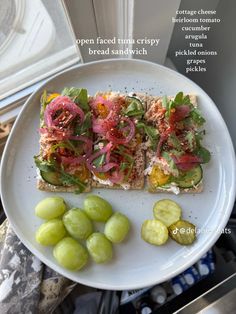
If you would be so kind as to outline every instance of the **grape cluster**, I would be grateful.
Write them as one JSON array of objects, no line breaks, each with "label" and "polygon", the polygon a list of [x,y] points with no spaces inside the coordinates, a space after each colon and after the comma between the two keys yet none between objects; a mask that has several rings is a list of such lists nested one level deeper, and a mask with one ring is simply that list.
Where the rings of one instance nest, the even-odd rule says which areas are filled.
[{"label": "grape cluster", "polygon": [[[40,225],[36,233],[36,240],[39,244],[47,246],[54,246],[53,250],[53,254],[58,263],[62,266],[70,270],[79,270],[88,263],[89,254],[96,263],[104,263],[110,261],[113,255],[113,243],[119,243],[123,241],[129,232],[130,226],[129,219],[123,214],[119,212],[113,212],[111,204],[102,198],[96,195],[88,195],[84,201],[84,209],[74,208],[67,210],[67,206],[63,198],[58,196],[54,197],[48,197],[42,200],[36,205],[35,210],[36,215],[47,221]],[[104,233],[98,232],[94,232],[94,227],[93,222],[105,222]],[[85,241],[85,246],[80,243],[79,241]]]}]

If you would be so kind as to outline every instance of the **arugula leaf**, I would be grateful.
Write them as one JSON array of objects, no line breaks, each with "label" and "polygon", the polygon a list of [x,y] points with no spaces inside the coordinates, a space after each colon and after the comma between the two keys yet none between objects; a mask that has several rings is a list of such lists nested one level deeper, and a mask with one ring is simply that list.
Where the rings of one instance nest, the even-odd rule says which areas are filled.
[{"label": "arugula leaf", "polygon": [[143,128],[143,129],[145,133],[148,137],[151,143],[152,148],[154,149],[156,148],[159,137],[159,133],[157,129],[155,127],[147,125],[146,124],[142,122],[138,122],[136,126],[138,127],[136,128]]},{"label": "arugula leaf", "polygon": [[156,146],[154,145],[156,145],[159,138],[159,134],[158,130],[154,127],[153,126],[149,126],[145,125],[145,129],[144,127],[145,132],[151,141],[152,145]]},{"label": "arugula leaf", "polygon": [[187,104],[191,104],[189,95],[184,96],[183,92],[179,92],[175,97],[174,102],[176,103],[174,104],[180,105]]},{"label": "arugula leaf", "polygon": [[71,88],[67,88],[67,87],[63,89],[62,94],[62,95],[70,97],[75,103],[79,104],[81,108],[85,111],[89,111],[88,99],[87,90],[82,88],[81,89],[73,87]]},{"label": "arugula leaf", "polygon": [[133,157],[127,153],[124,152],[123,146],[118,146],[114,153],[118,154],[124,157],[125,161],[123,162],[121,162],[119,169],[123,172],[128,169],[124,179],[126,182],[129,178],[133,168],[135,162]]},{"label": "arugula leaf", "polygon": [[163,151],[162,153],[162,157],[165,159],[168,164],[169,168],[171,172],[174,176],[178,176],[179,175],[179,171],[175,163],[174,162],[174,161],[170,155],[170,153]]},{"label": "arugula leaf", "polygon": [[201,143],[200,143],[203,138],[203,137],[205,134],[205,130],[203,130],[199,132],[195,132],[196,145],[200,147],[201,145]]},{"label": "arugula leaf", "polygon": [[92,122],[91,118],[92,114],[91,112],[87,112],[85,115],[83,123],[81,124],[76,125],[75,130],[75,134],[78,135],[90,135],[90,130],[92,126]]},{"label": "arugula leaf", "polygon": [[125,162],[122,162],[120,165],[120,170],[123,171],[124,171],[130,167],[130,164]]},{"label": "arugula leaf", "polygon": [[130,163],[134,162],[134,158],[130,155],[129,154],[124,152],[124,150],[122,146],[118,146],[116,150],[114,150],[114,153],[118,154],[124,157],[125,157],[126,160]]},{"label": "arugula leaf", "polygon": [[126,182],[129,178],[132,171],[134,164],[134,160],[130,165],[130,166],[126,175],[125,176],[125,180]]},{"label": "arugula leaf", "polygon": [[196,145],[195,134],[193,132],[189,131],[188,131],[185,137],[185,139],[186,139],[188,143],[188,147],[190,151],[193,151]]},{"label": "arugula leaf", "polygon": [[101,155],[93,161],[93,164],[96,168],[102,166],[104,164],[106,156],[106,154],[103,154]]},{"label": "arugula leaf", "polygon": [[174,103],[177,104],[183,104],[183,92],[179,92],[175,97],[174,99]]},{"label": "arugula leaf", "polygon": [[171,111],[174,107],[175,109],[176,103],[172,100],[170,100],[168,104],[168,106],[167,110],[165,114],[165,116],[169,118],[171,114]]},{"label": "arugula leaf", "polygon": [[201,146],[197,148],[195,152],[194,150],[194,154],[201,158],[202,160],[201,164],[202,163],[208,163],[210,161],[211,157],[211,155],[209,151],[205,148]]},{"label": "arugula leaf", "polygon": [[180,142],[176,135],[173,132],[171,135],[170,133],[168,140],[168,144],[175,148],[177,151],[181,151],[182,149],[181,143]]},{"label": "arugula leaf", "polygon": [[75,149],[74,148],[74,147],[70,145],[70,141],[63,141],[65,142],[60,142],[51,146],[51,151],[52,153],[56,152],[57,148],[65,148],[71,150]]},{"label": "arugula leaf", "polygon": [[190,99],[189,95],[184,96],[183,92],[179,92],[175,97],[174,100],[170,100],[167,104],[169,104],[165,107],[167,110],[165,116],[168,117],[170,117],[172,108],[173,109],[180,105],[188,105],[192,108],[193,107],[190,101]]},{"label": "arugula leaf", "polygon": [[86,187],[86,184],[82,182],[79,178],[65,172],[61,169],[60,172],[60,179],[62,183],[62,184],[67,186],[70,185],[74,185],[78,186],[78,191],[75,192],[79,193],[83,192]]},{"label": "arugula leaf", "polygon": [[51,146],[51,151],[52,153],[56,152],[57,148],[63,148],[67,149],[72,152],[76,154],[74,155],[80,156],[83,151],[81,147],[77,147],[73,144],[76,143],[76,145],[77,145],[79,141],[68,140],[64,140],[66,141],[60,142]]},{"label": "arugula leaf", "polygon": [[39,156],[34,156],[34,160],[36,165],[39,170],[47,172],[55,171],[55,165],[54,163],[43,160],[41,160]]},{"label": "arugula leaf", "polygon": [[196,146],[197,146],[194,150],[193,152],[194,154],[202,159],[202,163],[208,163],[210,161],[211,157],[211,155],[209,151],[201,145],[201,140],[203,139],[203,135],[205,135],[205,130],[201,130],[203,131],[197,132],[196,131],[195,136]]},{"label": "arugula leaf", "polygon": [[145,113],[142,102],[138,99],[134,97],[126,97],[126,102],[128,102],[128,106],[123,112],[126,116],[133,117],[141,118],[144,114]]},{"label": "arugula leaf", "polygon": [[166,95],[162,97],[162,107],[166,108],[168,110],[169,101],[168,100],[167,96]]},{"label": "arugula leaf", "polygon": [[195,123],[199,126],[203,125],[206,121],[205,120],[202,116],[200,111],[196,108],[195,108],[191,110],[190,115],[190,116]]},{"label": "arugula leaf", "polygon": [[181,103],[186,104],[192,105],[191,104],[191,103],[189,95],[187,95],[183,98],[183,102]]},{"label": "arugula leaf", "polygon": [[184,151],[180,151],[173,149],[172,149],[168,151],[170,155],[175,155],[173,156],[179,157],[183,155],[184,153]]}]

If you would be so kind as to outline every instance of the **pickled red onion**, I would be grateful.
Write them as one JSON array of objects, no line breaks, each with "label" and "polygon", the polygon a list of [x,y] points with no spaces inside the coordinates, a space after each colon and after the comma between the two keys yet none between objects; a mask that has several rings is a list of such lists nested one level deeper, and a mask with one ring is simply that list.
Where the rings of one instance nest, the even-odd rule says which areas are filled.
[{"label": "pickled red onion", "polygon": [[109,130],[106,135],[107,140],[108,140],[116,144],[125,144],[129,143],[132,138],[134,137],[135,133],[135,125],[133,121],[130,119],[125,117],[121,119],[123,120],[121,121],[125,121],[128,123],[129,133],[127,136],[124,135],[122,131],[127,131],[127,126],[122,129],[118,130],[118,132],[122,134],[122,138],[116,137],[115,134],[112,134],[112,130]]},{"label": "pickled red onion", "polygon": [[118,184],[122,182],[124,178],[124,174],[121,172],[115,171],[109,176],[109,180],[113,183]]},{"label": "pickled red onion", "polygon": [[120,166],[116,163],[111,162],[99,167],[94,166],[96,165],[91,164],[87,164],[87,166],[89,170],[101,173],[105,173],[112,169],[112,168],[116,168]]},{"label": "pickled red onion", "polygon": [[82,123],[84,120],[84,113],[80,107],[73,102],[69,97],[65,96],[58,96],[50,103],[47,106],[44,113],[44,119],[46,126],[51,127],[56,126],[55,121],[53,117],[58,110],[65,110],[70,112],[72,116],[73,120],[78,114]]},{"label": "pickled red onion", "polygon": [[183,170],[189,170],[195,167],[201,163],[202,161],[203,160],[199,157],[191,154],[185,154],[183,155],[178,157],[173,155],[172,158],[173,159],[175,163],[178,168],[178,169]]},{"label": "pickled red onion", "polygon": [[113,145],[112,143],[109,143],[100,150],[96,152],[87,159],[87,164],[89,165],[91,164],[93,160],[97,159],[99,156],[104,154],[111,150],[111,149]]},{"label": "pickled red onion", "polygon": [[114,102],[110,100],[108,100],[103,97],[99,95],[100,96],[98,96],[94,99],[91,101],[90,102],[90,106],[94,109],[96,109],[98,104],[104,104],[107,108],[111,110],[114,105]]},{"label": "pickled red onion", "polygon": [[85,158],[82,156],[78,156],[74,157],[70,156],[71,157],[62,156],[60,157],[63,164],[68,164],[72,165],[79,164],[83,164],[85,162]]},{"label": "pickled red onion", "polygon": [[92,154],[93,141],[87,137],[83,135],[72,135],[67,139],[81,141],[85,143],[87,147],[86,148],[86,152],[85,156],[88,157]]}]

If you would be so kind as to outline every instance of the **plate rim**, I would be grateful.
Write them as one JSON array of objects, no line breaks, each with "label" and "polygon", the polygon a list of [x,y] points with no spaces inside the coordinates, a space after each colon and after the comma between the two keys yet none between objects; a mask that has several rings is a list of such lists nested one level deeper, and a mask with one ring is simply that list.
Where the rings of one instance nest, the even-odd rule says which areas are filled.
[{"label": "plate rim", "polygon": [[[0,172],[0,192],[2,203],[6,216],[14,230],[17,236],[26,247],[32,253],[46,265],[58,272],[63,276],[68,278],[81,284],[101,289],[112,290],[125,290],[142,288],[154,285],[170,279],[177,275],[192,265],[208,250],[211,245],[212,247],[221,234],[221,230],[225,227],[232,211],[236,193],[236,162],[234,148],[230,134],[226,124],[219,110],[213,101],[205,91],[198,85],[190,79],[182,74],[167,67],[153,62],[137,59],[118,58],[116,59],[105,59],[82,64],[77,65],[56,74],[48,79],[39,86],[26,101],[16,119],[6,143],[4,149],[2,156]],[[18,227],[13,217],[7,210],[7,202],[4,198],[3,186],[4,186],[3,180],[4,164],[5,166],[10,144],[15,135],[15,131],[23,113],[34,98],[38,91],[55,79],[64,74],[74,70],[99,64],[104,64],[125,62],[148,65],[153,67],[162,69],[188,81],[194,86],[201,90],[204,96],[207,97],[221,118],[223,127],[226,134],[228,145],[232,160],[232,173],[233,171],[232,181],[233,189],[230,194],[227,209],[227,215],[224,215],[219,228],[213,235],[208,242],[208,247],[206,246],[199,250],[194,255],[194,257],[182,264],[184,265],[162,277],[161,281],[155,280],[150,281],[143,284],[139,284],[113,285],[99,282],[93,283],[91,280],[82,278],[75,278],[72,273],[67,273],[67,270],[63,268],[54,262],[51,262],[44,254],[39,251],[31,244]]]}]

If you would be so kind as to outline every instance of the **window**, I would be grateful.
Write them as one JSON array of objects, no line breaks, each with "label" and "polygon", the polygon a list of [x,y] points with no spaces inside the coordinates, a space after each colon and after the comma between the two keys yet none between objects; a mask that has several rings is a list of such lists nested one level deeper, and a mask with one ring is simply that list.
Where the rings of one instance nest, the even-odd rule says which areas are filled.
[{"label": "window", "polygon": [[[61,1],[35,0],[7,0],[9,1],[0,0],[0,70],[0,100],[23,89],[79,61],[80,59],[75,39],[66,15],[66,12]],[[4,107],[4,103],[0,103],[0,109]]]}]

